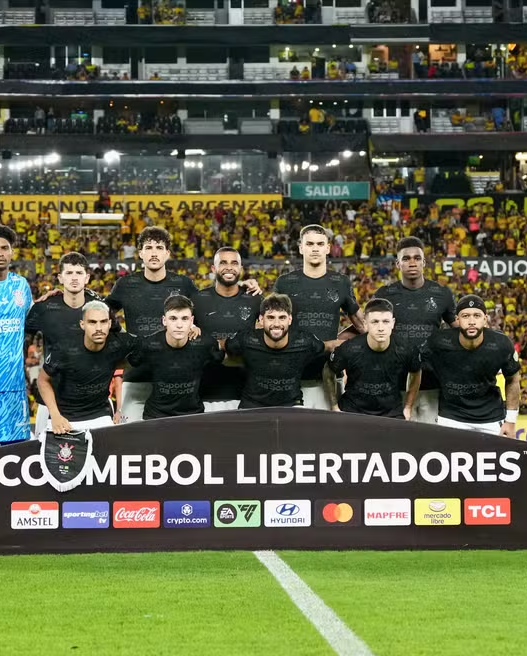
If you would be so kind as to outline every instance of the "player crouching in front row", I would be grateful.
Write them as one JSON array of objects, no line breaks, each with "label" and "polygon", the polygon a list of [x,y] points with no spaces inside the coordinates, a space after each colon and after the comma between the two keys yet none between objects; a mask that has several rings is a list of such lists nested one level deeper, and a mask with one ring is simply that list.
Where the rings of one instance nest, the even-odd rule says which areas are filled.
[{"label": "player crouching in front row", "polygon": [[[369,301],[364,308],[366,333],[344,342],[334,351],[324,369],[324,384],[333,410],[410,420],[412,408],[418,393],[421,379],[421,364],[419,350],[404,339],[392,334],[394,327],[393,306],[390,301],[381,298]],[[339,375],[346,372],[347,379],[344,393],[337,402],[335,375]],[[400,391],[400,382],[402,378],[408,385],[404,406]]]},{"label": "player crouching in front row", "polygon": [[[428,340],[422,351],[423,361],[430,363],[439,381],[440,389],[438,425],[468,430],[477,430],[487,433],[515,438],[520,392],[520,365],[518,355],[511,340],[503,333],[487,328],[487,315],[485,303],[480,297],[471,294],[461,298],[456,307],[456,313],[459,327],[439,331]],[[499,388],[496,384],[496,375],[501,371],[505,378],[506,413]]]},{"label": "player crouching in front row", "polygon": [[49,353],[41,370],[37,381],[40,394],[50,413],[50,419],[47,430],[51,430],[56,434],[62,434],[74,430],[93,429],[111,425],[120,420],[119,414],[113,412],[108,399],[109,389],[115,370],[122,367],[123,363],[136,347],[137,339],[125,332],[110,333],[111,320],[108,306],[100,301],[92,301],[84,305],[80,326],[83,332]]}]

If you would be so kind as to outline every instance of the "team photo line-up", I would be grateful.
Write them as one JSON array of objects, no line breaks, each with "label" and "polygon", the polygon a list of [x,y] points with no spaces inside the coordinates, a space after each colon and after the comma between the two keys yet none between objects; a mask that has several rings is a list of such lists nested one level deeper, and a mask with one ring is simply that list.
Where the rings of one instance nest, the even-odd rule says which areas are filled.
[{"label": "team photo line-up", "polygon": [[[105,300],[87,288],[91,271],[85,256],[72,251],[60,259],[58,279],[62,287],[33,302],[27,279],[9,271],[17,236],[8,226],[0,226],[0,444],[27,440],[31,437],[24,365],[24,334],[43,334],[45,360],[38,377],[39,404],[34,431],[36,437],[48,430],[58,434],[140,420],[224,410],[281,406],[312,408],[405,419],[514,437],[520,397],[520,360],[512,342],[505,334],[489,328],[485,301],[471,293],[456,302],[450,289],[424,277],[424,245],[417,237],[405,237],[397,244],[397,265],[402,279],[377,290],[362,311],[355,298],[349,277],[326,268],[330,245],[324,227],[310,224],[301,230],[299,247],[304,267],[278,277],[273,293],[263,299],[256,280],[240,280],[243,272],[239,251],[227,246],[217,251],[211,268],[215,284],[199,292],[190,278],[167,270],[171,241],[167,230],[147,226],[137,238],[143,269],[119,279]],[[505,379],[505,403],[495,380],[500,371]],[[349,328],[339,333],[341,311],[352,321]],[[126,332],[114,315],[123,310]],[[109,400],[112,386],[114,403]]]}]

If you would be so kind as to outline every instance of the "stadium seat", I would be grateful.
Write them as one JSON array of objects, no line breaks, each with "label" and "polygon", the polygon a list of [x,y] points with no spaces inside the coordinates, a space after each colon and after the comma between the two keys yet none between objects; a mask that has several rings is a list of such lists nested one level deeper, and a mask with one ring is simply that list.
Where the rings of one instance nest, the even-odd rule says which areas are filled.
[{"label": "stadium seat", "polygon": [[262,25],[273,24],[273,14],[272,9],[268,8],[245,8],[243,12],[243,23],[246,25]]}]

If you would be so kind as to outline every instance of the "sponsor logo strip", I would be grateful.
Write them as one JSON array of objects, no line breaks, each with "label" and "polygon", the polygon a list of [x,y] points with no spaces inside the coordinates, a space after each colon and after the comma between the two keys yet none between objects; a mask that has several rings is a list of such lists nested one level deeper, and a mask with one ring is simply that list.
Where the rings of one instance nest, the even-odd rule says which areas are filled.
[{"label": "sponsor logo strip", "polygon": [[163,526],[166,528],[207,528],[211,526],[210,507],[210,501],[165,501],[163,505]]},{"label": "sponsor logo strip", "polygon": [[266,500],[264,503],[264,525],[267,527],[306,527],[311,526],[311,501],[307,500]]},{"label": "sponsor logo strip", "polygon": [[261,526],[261,502],[258,500],[220,500],[214,502],[214,526],[222,528],[249,528]]},{"label": "sponsor logo strip", "polygon": [[57,529],[59,526],[59,506],[58,502],[40,502],[13,502],[11,505],[11,528],[16,530],[23,529]]},{"label": "sponsor logo strip", "polygon": [[464,523],[467,525],[507,525],[511,523],[511,504],[509,498],[468,498],[464,500]]},{"label": "sponsor logo strip", "polygon": [[362,508],[362,501],[356,500],[317,500],[315,503],[315,517],[314,522],[315,526],[341,528],[349,526],[357,526],[361,525]]},{"label": "sponsor logo strip", "polygon": [[364,522],[366,526],[407,526],[411,524],[411,503],[410,499],[366,499],[364,505]]},{"label": "sponsor logo strip", "polygon": [[110,522],[110,510],[108,502],[64,502],[62,505],[62,527],[68,529],[104,529],[109,528]]},{"label": "sponsor logo strip", "polygon": [[433,498],[414,499],[414,525],[424,526],[461,525],[461,500],[458,498]]},{"label": "sponsor logo strip", "polygon": [[115,501],[113,504],[113,527],[125,529],[136,528],[160,528],[160,503],[157,501]]}]

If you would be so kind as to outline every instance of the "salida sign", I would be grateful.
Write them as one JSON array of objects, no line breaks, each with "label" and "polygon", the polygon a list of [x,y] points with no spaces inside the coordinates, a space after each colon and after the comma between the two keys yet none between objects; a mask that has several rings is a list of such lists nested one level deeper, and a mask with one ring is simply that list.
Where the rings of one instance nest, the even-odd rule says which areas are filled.
[{"label": "salida sign", "polygon": [[527,482],[522,442],[470,432],[392,420],[297,409],[269,409],[159,420],[93,431],[94,453],[85,483],[62,495],[47,484],[41,472],[38,447],[32,442],[0,448],[0,548],[3,552],[236,548],[319,548],[490,547],[511,548],[527,546]]}]

